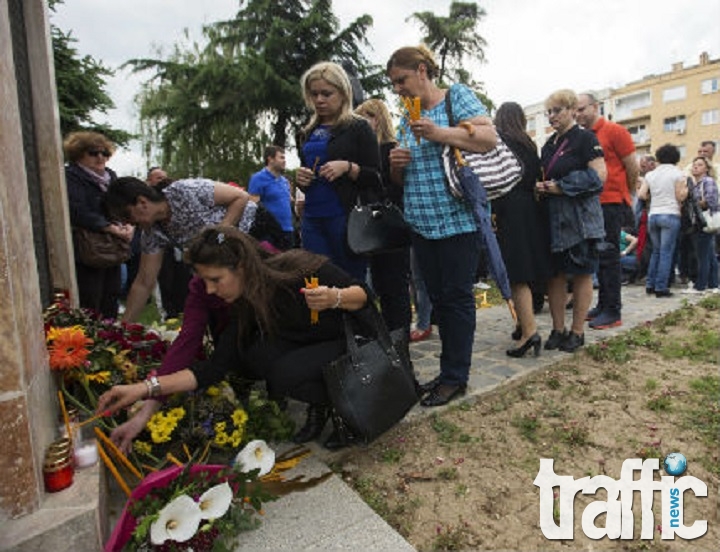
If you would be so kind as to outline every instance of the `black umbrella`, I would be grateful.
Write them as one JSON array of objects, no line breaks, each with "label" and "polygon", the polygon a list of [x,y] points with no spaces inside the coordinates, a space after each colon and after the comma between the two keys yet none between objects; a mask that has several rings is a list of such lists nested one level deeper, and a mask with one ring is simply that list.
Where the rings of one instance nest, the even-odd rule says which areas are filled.
[{"label": "black umbrella", "polygon": [[488,268],[493,279],[496,283],[503,298],[507,301],[513,320],[517,322],[517,317],[511,295],[511,290],[506,268],[492,224],[486,191],[480,182],[478,177],[467,164],[460,151],[456,148],[451,148],[451,154],[444,155],[445,167],[446,171],[453,170],[457,176],[457,180],[464,199],[472,206],[474,217],[480,230],[482,240],[486,253]]}]

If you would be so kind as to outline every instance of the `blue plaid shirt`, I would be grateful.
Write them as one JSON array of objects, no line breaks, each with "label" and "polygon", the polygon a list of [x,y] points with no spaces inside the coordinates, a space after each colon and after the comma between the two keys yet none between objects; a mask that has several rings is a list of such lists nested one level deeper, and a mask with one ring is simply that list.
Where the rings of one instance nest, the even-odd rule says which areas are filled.
[{"label": "blue plaid shirt", "polygon": [[[419,145],[410,130],[408,118],[403,118],[398,129],[397,137],[400,146],[410,148],[412,161],[404,170],[404,211],[406,220],[416,232],[428,239],[440,239],[477,230],[477,226],[469,203],[453,198],[447,190],[441,156],[443,144],[422,139]],[[480,115],[486,115],[486,110],[472,91],[464,85],[455,84],[447,92],[452,94],[453,117],[456,123]],[[444,100],[430,110],[422,110],[421,116],[429,119],[439,126],[448,127],[449,123]]]}]

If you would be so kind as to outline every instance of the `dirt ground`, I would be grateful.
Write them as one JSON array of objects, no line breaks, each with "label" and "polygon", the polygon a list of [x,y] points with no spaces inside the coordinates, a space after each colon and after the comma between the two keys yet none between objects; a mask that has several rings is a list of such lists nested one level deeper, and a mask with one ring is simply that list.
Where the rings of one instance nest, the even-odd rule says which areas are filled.
[{"label": "dirt ground", "polygon": [[[636,328],[605,343],[592,346],[547,369],[511,383],[483,396],[470,398],[416,420],[401,423],[364,450],[359,448],[333,466],[364,499],[418,550],[719,550],[720,526],[718,517],[720,402],[718,359],[720,352],[720,295],[686,307],[640,328]],[[684,524],[689,527],[696,520],[707,520],[708,532],[698,540],[661,540],[662,529],[660,492],[654,493],[653,540],[640,539],[641,516],[639,492],[634,497],[634,538],[630,540],[589,539],[581,529],[582,512],[594,500],[607,500],[603,488],[595,495],[577,494],[574,504],[574,540],[547,540],[539,528],[539,488],[532,484],[539,471],[539,458],[554,458],[554,473],[578,478],[603,474],[617,480],[625,458],[658,458],[661,467],[654,479],[667,475],[662,468],[663,459],[671,452],[681,452],[688,460],[687,473],[707,483],[708,498],[696,498],[690,490],[684,493]],[[597,527],[605,527],[605,514],[595,520]]]}]

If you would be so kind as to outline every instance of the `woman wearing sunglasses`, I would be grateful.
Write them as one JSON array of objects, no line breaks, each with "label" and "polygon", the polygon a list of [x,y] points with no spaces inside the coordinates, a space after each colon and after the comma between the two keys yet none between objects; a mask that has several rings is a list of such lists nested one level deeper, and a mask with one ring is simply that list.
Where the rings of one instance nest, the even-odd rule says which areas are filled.
[{"label": "woman wearing sunglasses", "polygon": [[[109,233],[129,242],[132,238],[134,230],[132,226],[112,221],[105,216],[102,207],[102,200],[107,191],[109,184],[116,179],[116,175],[106,165],[114,150],[112,142],[103,135],[95,132],[82,131],[69,134],[64,142],[64,150],[68,164],[65,168],[71,226],[97,232]],[[120,264],[108,267],[96,267],[85,264],[76,255],[75,266],[80,306],[100,312],[105,317],[116,317],[118,312],[118,301],[121,285],[121,271]]]}]

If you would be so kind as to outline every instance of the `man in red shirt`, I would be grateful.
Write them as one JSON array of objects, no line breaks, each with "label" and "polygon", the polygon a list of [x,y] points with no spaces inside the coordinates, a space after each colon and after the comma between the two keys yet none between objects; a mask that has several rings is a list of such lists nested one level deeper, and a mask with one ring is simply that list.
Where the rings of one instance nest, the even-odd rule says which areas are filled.
[{"label": "man in red shirt", "polygon": [[635,145],[628,131],[623,127],[602,117],[597,99],[590,93],[579,94],[576,115],[576,119],[579,124],[595,133],[603,150],[607,169],[607,176],[600,198],[604,215],[605,237],[600,246],[600,266],[598,274],[599,290],[597,305],[587,313],[591,328],[604,329],[621,325],[621,291],[620,232],[632,204],[631,193],[635,191],[639,169],[635,153]]}]

